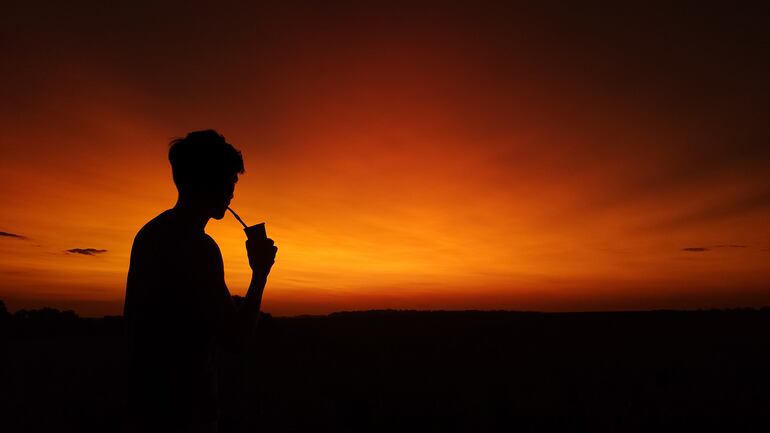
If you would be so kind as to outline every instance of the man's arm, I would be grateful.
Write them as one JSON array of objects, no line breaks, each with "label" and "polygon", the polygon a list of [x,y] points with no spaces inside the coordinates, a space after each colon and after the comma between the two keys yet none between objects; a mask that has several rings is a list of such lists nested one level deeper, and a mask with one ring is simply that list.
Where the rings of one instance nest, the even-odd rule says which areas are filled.
[{"label": "man's arm", "polygon": [[252,341],[258,320],[262,298],[267,279],[275,259],[277,249],[272,239],[248,239],[246,243],[247,254],[252,271],[252,278],[246,294],[236,314],[237,340],[236,344],[240,349],[244,348]]},{"label": "man's arm", "polygon": [[259,317],[261,303],[264,290],[267,280],[267,275],[259,275],[253,272],[251,280],[248,290],[239,307],[237,312],[239,331],[239,335],[243,341],[240,342],[241,346],[245,346],[252,340]]}]

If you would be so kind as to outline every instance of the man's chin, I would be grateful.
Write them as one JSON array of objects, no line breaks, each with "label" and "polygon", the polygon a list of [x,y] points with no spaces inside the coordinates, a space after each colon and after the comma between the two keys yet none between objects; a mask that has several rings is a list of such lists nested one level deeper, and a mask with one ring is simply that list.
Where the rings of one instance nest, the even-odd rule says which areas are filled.
[{"label": "man's chin", "polygon": [[224,218],[226,211],[226,209],[222,210],[217,210],[213,213],[212,218],[216,220],[220,220]]}]

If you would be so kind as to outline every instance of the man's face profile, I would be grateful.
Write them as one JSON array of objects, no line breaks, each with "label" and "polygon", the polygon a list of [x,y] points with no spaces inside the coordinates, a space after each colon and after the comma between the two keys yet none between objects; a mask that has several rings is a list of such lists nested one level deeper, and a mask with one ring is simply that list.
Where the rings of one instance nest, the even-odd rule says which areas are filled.
[{"label": "man's face profile", "polygon": [[238,174],[233,174],[213,179],[204,187],[199,190],[198,199],[199,205],[206,210],[210,217],[219,220],[223,218],[234,195],[235,186],[238,180]]}]

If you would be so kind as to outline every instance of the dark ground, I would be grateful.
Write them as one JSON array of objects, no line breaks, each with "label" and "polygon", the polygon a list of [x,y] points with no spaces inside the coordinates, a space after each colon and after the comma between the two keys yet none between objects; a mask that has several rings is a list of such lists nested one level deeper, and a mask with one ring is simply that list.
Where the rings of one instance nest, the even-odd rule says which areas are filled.
[{"label": "dark ground", "polygon": [[[770,308],[682,312],[570,313],[370,311],[334,314],[322,317],[280,318],[263,317],[254,352],[241,359],[222,353],[223,428],[227,431],[289,432],[294,431],[386,432],[507,431],[643,431],[676,430],[770,431]],[[124,358],[121,318],[85,319],[53,309],[0,315],[0,400],[3,432],[51,431],[60,432],[120,432]]]}]

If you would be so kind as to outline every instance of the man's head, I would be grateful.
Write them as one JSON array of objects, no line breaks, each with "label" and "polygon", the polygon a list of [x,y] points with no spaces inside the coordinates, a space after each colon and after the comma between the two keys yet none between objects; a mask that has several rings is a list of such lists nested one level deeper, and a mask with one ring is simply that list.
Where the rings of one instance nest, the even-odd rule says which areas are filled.
[{"label": "man's head", "polygon": [[172,168],[173,178],[180,195],[180,199],[196,206],[208,213],[211,218],[222,219],[233,196],[235,184],[238,179],[238,175],[244,172],[243,160],[240,152],[227,142],[223,136],[213,130],[192,131],[183,138],[178,138],[170,141],[169,158]]}]

